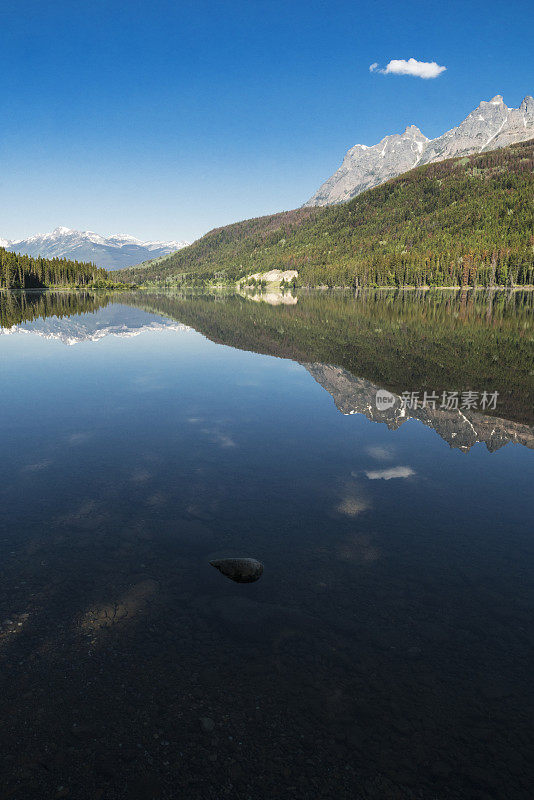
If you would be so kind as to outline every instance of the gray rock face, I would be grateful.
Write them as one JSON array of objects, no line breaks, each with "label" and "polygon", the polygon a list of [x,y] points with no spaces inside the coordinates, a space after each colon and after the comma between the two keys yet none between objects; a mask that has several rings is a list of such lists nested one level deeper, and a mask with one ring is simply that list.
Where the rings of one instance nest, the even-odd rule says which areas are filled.
[{"label": "gray rock face", "polygon": [[344,202],[366,190],[395,177],[402,172],[408,171],[419,163],[428,140],[415,125],[409,125],[402,135],[394,134],[386,137],[375,146],[356,145],[348,151],[341,166],[334,175],[325,182],[305,206],[316,206],[329,205]]},{"label": "gray rock face", "polygon": [[490,102],[484,101],[459,125],[437,138],[428,142],[421,159],[420,163],[428,163],[453,157],[491,150],[534,137],[534,101],[532,97],[526,97],[518,109],[509,109],[505,104],[501,95],[497,95]]},{"label": "gray rock face", "polygon": [[434,162],[457,156],[463,156],[499,148],[534,137],[534,98],[526,96],[518,109],[511,109],[506,106],[501,95],[497,95],[491,101],[484,101],[459,125],[433,140],[427,139],[415,125],[408,126],[402,135],[395,134],[386,137],[379,143],[370,147],[358,144],[348,151],[340,167],[303,206],[320,206],[336,204],[347,201],[364,191],[374,187],[421,164]]},{"label": "gray rock face", "polygon": [[453,448],[467,452],[478,442],[483,442],[491,453],[510,443],[519,444],[534,450],[534,429],[528,426],[491,416],[472,410],[449,410],[428,408],[406,409],[402,407],[400,396],[395,396],[395,404],[386,410],[377,410],[376,395],[379,387],[362,378],[358,378],[340,367],[318,363],[307,363],[303,365],[317,382],[331,395],[338,410],[345,415],[362,414],[372,421],[386,424],[390,430],[396,430],[409,419],[416,419],[426,426],[435,430],[437,434]]}]

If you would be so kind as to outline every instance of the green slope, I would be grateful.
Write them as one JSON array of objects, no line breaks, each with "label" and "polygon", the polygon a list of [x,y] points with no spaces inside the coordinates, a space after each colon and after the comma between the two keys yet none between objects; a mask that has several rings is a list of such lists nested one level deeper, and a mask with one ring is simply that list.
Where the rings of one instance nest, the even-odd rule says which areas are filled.
[{"label": "green slope", "polygon": [[[282,235],[289,235],[305,222],[314,218],[322,210],[306,208],[251,219],[214,229],[188,247],[162,258],[147,262],[127,269],[114,271],[123,280],[129,282],[157,281],[187,273],[188,278],[213,278],[220,274],[232,279],[247,274],[241,267],[241,262],[250,264],[250,253],[259,247],[276,246]],[[230,276],[229,263],[237,265]],[[182,253],[186,254],[178,257]]]},{"label": "green slope", "polygon": [[191,245],[164,259],[115,272],[117,279],[135,283],[168,281],[188,284],[219,280],[234,281],[250,274],[275,268],[299,270],[299,283],[306,285],[399,285],[532,284],[534,280],[533,140],[488,153],[421,166],[363,194],[345,204],[326,208],[307,208],[249,220],[213,230]]}]

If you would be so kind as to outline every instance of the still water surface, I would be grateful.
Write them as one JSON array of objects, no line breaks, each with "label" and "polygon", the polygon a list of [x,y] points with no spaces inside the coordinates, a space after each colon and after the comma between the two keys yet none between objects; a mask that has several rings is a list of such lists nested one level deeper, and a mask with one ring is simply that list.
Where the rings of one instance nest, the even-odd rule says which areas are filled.
[{"label": "still water surface", "polygon": [[[311,295],[274,305],[242,297],[58,294],[0,297],[0,575],[1,764],[5,798],[32,800],[59,797],[94,800],[169,798],[495,800],[532,798],[534,594],[533,483],[534,474],[532,298],[528,295],[428,295],[372,293],[356,297]],[[422,391],[499,391],[496,410],[401,410],[398,394]],[[248,555],[264,562],[264,575],[256,584],[234,584],[209,565],[210,558]],[[376,410],[376,389],[385,387],[397,397],[391,410]]]}]

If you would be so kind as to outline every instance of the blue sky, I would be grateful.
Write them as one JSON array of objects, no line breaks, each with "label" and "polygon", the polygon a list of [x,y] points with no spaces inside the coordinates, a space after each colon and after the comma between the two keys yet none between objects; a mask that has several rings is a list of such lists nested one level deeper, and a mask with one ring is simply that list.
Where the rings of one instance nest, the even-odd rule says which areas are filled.
[{"label": "blue sky", "polygon": [[[534,16],[532,2],[389,2],[250,1],[190,2],[159,0],[37,2],[0,0],[0,237],[17,238],[63,225],[106,233],[128,232],[143,238],[193,239],[215,226],[301,205],[338,166],[346,150],[356,142],[371,144],[413,122],[431,138],[464,118],[480,101],[501,93],[507,105],[518,106],[525,94],[534,94],[531,51]],[[447,67],[435,80],[369,71],[369,64],[413,58]]]}]

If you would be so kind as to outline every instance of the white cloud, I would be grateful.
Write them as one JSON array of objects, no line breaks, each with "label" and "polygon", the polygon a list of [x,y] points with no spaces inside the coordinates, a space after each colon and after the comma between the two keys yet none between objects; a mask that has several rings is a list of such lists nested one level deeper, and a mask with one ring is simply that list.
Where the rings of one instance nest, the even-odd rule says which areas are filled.
[{"label": "white cloud", "polygon": [[231,436],[227,435],[217,428],[210,428],[207,427],[200,429],[200,432],[210,437],[211,442],[218,445],[223,448],[232,448],[238,446]]},{"label": "white cloud", "polygon": [[424,62],[411,58],[407,60],[401,59],[391,60],[385,68],[379,69],[376,62],[370,65],[369,69],[372,73],[376,71],[382,74],[386,74],[409,75],[426,79],[431,79],[437,77],[448,68],[439,65],[435,62]]},{"label": "white cloud", "polygon": [[406,466],[398,466],[389,469],[366,471],[366,475],[368,479],[373,480],[381,479],[388,480],[395,478],[407,478],[415,474],[414,470],[410,467]]},{"label": "white cloud", "polygon": [[359,565],[368,564],[376,561],[380,556],[380,552],[374,545],[370,536],[362,533],[353,533],[347,537],[347,539],[338,546],[338,553],[340,558],[346,561],[351,561]]}]

